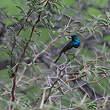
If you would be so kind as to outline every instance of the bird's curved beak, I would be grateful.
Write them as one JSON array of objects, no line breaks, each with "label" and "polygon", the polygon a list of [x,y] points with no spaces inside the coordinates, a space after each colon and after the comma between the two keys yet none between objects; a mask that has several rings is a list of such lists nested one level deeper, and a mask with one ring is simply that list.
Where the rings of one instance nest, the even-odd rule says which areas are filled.
[{"label": "bird's curved beak", "polygon": [[71,39],[71,37],[67,37],[70,39]]}]

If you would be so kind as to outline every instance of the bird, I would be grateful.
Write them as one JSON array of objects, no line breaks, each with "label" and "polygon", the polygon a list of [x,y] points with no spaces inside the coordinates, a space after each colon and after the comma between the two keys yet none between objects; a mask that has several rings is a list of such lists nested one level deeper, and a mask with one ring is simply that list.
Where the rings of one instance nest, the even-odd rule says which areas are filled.
[{"label": "bird", "polygon": [[58,57],[55,61],[54,63],[58,63],[57,62],[63,53],[65,54],[65,52],[74,47],[74,48],[78,48],[80,45],[80,40],[78,38],[79,34],[75,33],[76,34],[72,34],[70,39],[71,39],[63,48],[60,52]]}]

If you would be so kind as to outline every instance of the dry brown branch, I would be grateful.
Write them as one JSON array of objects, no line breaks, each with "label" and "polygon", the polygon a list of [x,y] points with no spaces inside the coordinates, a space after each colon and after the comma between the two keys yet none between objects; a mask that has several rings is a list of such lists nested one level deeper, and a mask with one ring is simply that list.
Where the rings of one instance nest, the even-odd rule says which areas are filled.
[{"label": "dry brown branch", "polygon": [[[24,58],[26,50],[27,49],[32,37],[35,27],[35,26],[38,22],[40,22],[40,17],[41,13],[40,12],[37,20],[36,21],[34,26],[33,24],[32,30],[31,28],[31,32],[29,38],[29,39],[24,47],[24,48],[23,52],[18,60],[18,62],[15,69],[15,72],[13,73],[12,74],[14,78],[13,79],[13,83],[11,84],[13,84],[11,92],[11,96],[10,100],[14,102],[15,101],[15,97],[14,93],[15,95],[16,83],[16,72],[18,71],[21,60]],[[22,78],[24,73],[26,69],[26,68],[23,69],[25,69],[22,73],[21,75],[23,75],[21,76],[20,77],[20,81]],[[11,108],[12,110],[12,105]],[[12,50],[14,50],[13,48]],[[10,107],[9,106],[9,108],[10,108]]]}]

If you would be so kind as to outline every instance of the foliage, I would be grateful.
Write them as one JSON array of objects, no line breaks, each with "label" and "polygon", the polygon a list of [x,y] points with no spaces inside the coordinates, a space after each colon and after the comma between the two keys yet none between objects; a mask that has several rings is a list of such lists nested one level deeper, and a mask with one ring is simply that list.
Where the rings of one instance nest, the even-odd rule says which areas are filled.
[{"label": "foliage", "polygon": [[[20,1],[14,0],[9,0],[7,1],[1,0],[1,8],[5,8],[3,10],[4,21],[7,26],[7,31],[5,34],[5,39],[0,46],[0,69],[0,89],[0,109],[6,109],[10,110],[14,108],[14,110],[34,110],[38,109],[45,110],[64,110],[68,109],[81,110],[94,110],[106,107],[109,105],[110,96],[109,98],[110,90],[109,86],[110,59],[110,14],[108,10],[110,1],[108,0],[103,0],[103,2],[100,0],[78,0],[60,0],[24,0]],[[76,49],[72,49],[62,56],[57,64],[53,63],[61,49],[69,39],[68,37],[73,33],[77,33],[80,34],[80,38],[81,43],[80,48]]]}]

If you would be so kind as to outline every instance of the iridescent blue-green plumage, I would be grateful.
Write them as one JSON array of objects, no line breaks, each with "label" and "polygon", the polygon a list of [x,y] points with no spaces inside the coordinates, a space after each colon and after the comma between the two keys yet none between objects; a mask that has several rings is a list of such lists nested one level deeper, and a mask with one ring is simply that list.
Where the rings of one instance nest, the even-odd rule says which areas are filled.
[{"label": "iridescent blue-green plumage", "polygon": [[76,48],[78,48],[80,44],[80,40],[78,38],[79,35],[77,34],[73,34],[71,37],[71,39],[64,47],[60,52],[58,57],[55,62],[56,63],[59,59],[63,52],[64,54],[65,52],[73,47]]}]

